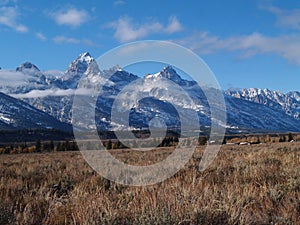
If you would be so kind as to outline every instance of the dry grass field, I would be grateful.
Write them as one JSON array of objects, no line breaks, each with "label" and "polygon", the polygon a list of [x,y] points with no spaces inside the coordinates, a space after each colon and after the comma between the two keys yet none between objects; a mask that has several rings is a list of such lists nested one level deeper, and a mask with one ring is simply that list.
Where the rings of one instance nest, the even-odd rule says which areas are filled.
[{"label": "dry grass field", "polygon": [[[61,152],[0,155],[0,224],[296,224],[300,224],[300,143],[270,143],[247,146],[229,145],[223,146],[216,159],[204,172],[199,172],[197,167],[200,161],[204,146],[199,147],[186,167],[165,182],[150,186],[142,187],[133,187],[120,185],[106,180],[93,171],[83,159],[80,152]],[[143,162],[148,163],[165,157],[173,151],[169,148],[163,148],[152,152],[131,152],[123,150],[112,150],[113,154],[118,158],[129,163]]]}]

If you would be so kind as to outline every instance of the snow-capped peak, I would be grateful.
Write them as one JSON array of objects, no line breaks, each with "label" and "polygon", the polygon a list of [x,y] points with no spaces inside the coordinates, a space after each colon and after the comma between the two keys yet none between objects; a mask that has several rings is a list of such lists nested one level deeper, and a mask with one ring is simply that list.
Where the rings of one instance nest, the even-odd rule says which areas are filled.
[{"label": "snow-capped peak", "polygon": [[110,69],[114,70],[115,72],[119,71],[123,71],[123,69],[117,64]]},{"label": "snow-capped peak", "polygon": [[243,88],[245,89],[238,90],[230,89],[225,92],[227,95],[249,101],[265,105],[269,107],[273,108],[277,110],[282,110],[288,115],[296,119],[300,120],[299,112],[300,106],[300,98],[296,93],[292,94],[291,93],[291,92],[285,94],[280,91],[274,91],[264,88],[266,89],[256,88]]},{"label": "snow-capped peak", "polygon": [[66,72],[67,73],[74,73],[78,74],[78,73],[82,74],[86,72],[88,67],[91,63],[95,61],[93,57],[91,57],[91,55],[87,52],[83,52],[85,53],[80,54],[69,66]]},{"label": "snow-capped peak", "polygon": [[90,63],[94,61],[94,59],[90,54],[89,52],[85,52],[81,54],[80,54],[78,58],[77,59],[83,62],[84,61],[88,63]]},{"label": "snow-capped peak", "polygon": [[176,72],[173,68],[172,66],[168,65],[169,66],[165,66],[162,71],[162,72],[169,73],[176,73]]},{"label": "snow-capped peak", "polygon": [[296,91],[293,91],[286,94],[291,97],[296,99],[296,100],[300,102],[300,92]]},{"label": "snow-capped peak", "polygon": [[195,84],[195,82],[186,80],[182,78],[181,77],[172,66],[165,66],[160,72],[153,74],[146,74],[145,77],[146,79],[150,79],[155,78],[155,79],[160,78],[165,78],[170,80],[180,85],[185,86],[190,86]]},{"label": "snow-capped peak", "polygon": [[160,73],[161,76],[169,79],[175,82],[179,82],[183,80],[182,79],[173,68],[172,66],[168,66],[164,67],[162,71]]},{"label": "snow-capped peak", "polygon": [[[113,75],[118,72],[121,72],[127,73],[128,72],[124,71],[123,70],[117,63],[116,65],[108,69],[104,70],[103,71],[103,76],[105,77],[109,77]],[[120,73],[118,74],[121,75]]]},{"label": "snow-capped peak", "polygon": [[16,68],[16,71],[21,72],[28,71],[28,70],[36,72],[40,72],[40,71],[37,66],[36,66],[33,64],[29,62],[24,62],[24,63],[20,65],[20,66]]}]

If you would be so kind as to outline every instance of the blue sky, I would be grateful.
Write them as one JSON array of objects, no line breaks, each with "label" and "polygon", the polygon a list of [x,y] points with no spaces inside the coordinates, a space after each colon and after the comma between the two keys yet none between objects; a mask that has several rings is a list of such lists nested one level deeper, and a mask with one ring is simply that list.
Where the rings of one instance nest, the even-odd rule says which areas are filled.
[{"label": "blue sky", "polygon": [[69,63],[82,52],[88,51],[96,58],[112,48],[125,43],[138,40],[170,40],[191,49],[201,57],[209,65],[223,89],[234,87],[240,88],[249,87],[258,87],[284,91],[299,90],[300,78],[300,1],[296,0],[281,1],[277,0],[230,0],[222,1],[216,0],[174,1],[128,1],[124,0],[108,1],[93,0],[87,1],[74,1],[67,3],[63,1],[36,1],[0,0],[0,46],[2,54],[0,54],[0,67],[7,69],[15,68],[24,61],[30,61],[36,65],[42,70],[56,69],[65,70]]}]

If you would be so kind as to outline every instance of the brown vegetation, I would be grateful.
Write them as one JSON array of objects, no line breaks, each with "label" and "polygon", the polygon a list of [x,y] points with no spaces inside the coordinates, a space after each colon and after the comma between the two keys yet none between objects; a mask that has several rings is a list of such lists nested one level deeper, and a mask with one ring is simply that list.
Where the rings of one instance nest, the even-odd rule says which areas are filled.
[{"label": "brown vegetation", "polygon": [[[125,186],[108,181],[97,174],[87,165],[79,152],[60,152],[4,155],[0,155],[0,224],[300,224],[300,143],[271,143],[247,146],[230,145],[224,146],[211,166],[203,172],[199,172],[197,167],[200,161],[204,146],[199,147],[186,167],[165,182],[145,187],[135,187]],[[154,161],[165,158],[173,149],[162,148],[156,151],[139,153],[134,153],[126,150],[114,151],[116,157],[128,163],[133,163],[139,161]]]}]

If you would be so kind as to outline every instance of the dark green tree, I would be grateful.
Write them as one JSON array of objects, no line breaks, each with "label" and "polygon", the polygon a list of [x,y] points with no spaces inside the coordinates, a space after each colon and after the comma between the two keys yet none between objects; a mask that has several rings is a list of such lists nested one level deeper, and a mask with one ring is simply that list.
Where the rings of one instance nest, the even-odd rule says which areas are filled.
[{"label": "dark green tree", "polygon": [[106,149],[110,150],[111,148],[112,150],[112,144],[111,140],[109,140],[106,145]]},{"label": "dark green tree", "polygon": [[291,132],[290,134],[289,132],[288,136],[288,140],[289,142],[294,140],[294,138]]},{"label": "dark green tree", "polygon": [[74,151],[80,150],[79,149],[76,142],[74,141],[72,141],[69,145],[69,149],[67,150]]},{"label": "dark green tree", "polygon": [[279,142],[286,142],[286,139],[285,135],[281,135],[279,139]]},{"label": "dark green tree", "polygon": [[60,142],[58,142],[56,147],[56,151],[64,151],[65,149],[64,150],[64,145]]},{"label": "dark green tree", "polygon": [[200,136],[198,140],[199,145],[205,145],[206,144],[208,139],[206,139],[208,138],[204,136]]},{"label": "dark green tree", "polygon": [[64,144],[65,146],[64,147],[65,151],[71,150],[70,149],[70,143],[67,139]]},{"label": "dark green tree", "polygon": [[50,150],[53,151],[54,151],[55,147],[53,140],[51,140],[50,143]]},{"label": "dark green tree", "polygon": [[37,152],[41,152],[42,148],[41,141],[39,140],[37,140],[36,145],[36,150]]},{"label": "dark green tree", "polygon": [[49,152],[51,151],[51,146],[50,142],[45,142],[43,145],[43,150]]}]

